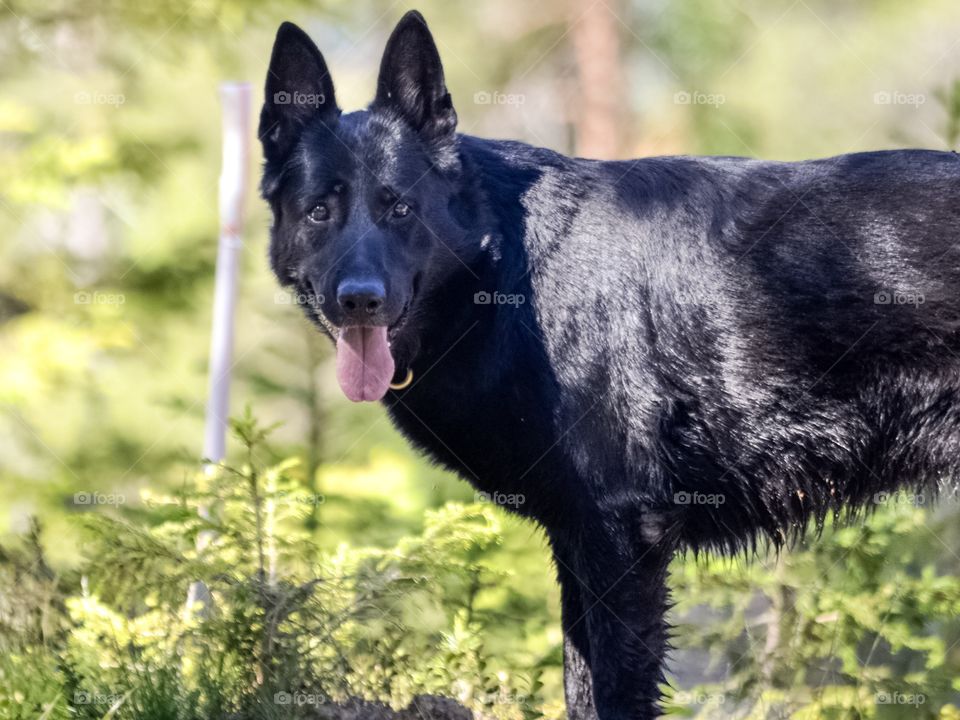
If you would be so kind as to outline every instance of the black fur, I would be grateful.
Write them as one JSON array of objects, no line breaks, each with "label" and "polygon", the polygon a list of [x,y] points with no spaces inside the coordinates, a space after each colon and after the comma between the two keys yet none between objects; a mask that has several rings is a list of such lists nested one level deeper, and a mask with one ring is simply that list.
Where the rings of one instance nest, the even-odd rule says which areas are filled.
[{"label": "black fur", "polygon": [[[460,136],[436,48],[421,16],[411,12],[399,23],[386,49],[372,108],[341,116],[321,54],[301,31],[286,23],[277,35],[260,132],[267,160],[262,187],[274,213],[270,258],[280,282],[298,289],[308,315],[330,335],[342,321],[332,297],[339,281],[356,273],[374,274],[387,285],[387,303],[379,322],[389,325],[398,381],[412,368],[415,382],[384,400],[393,421],[412,443],[486,492],[526,498],[515,510],[541,523],[550,538],[562,587],[568,717],[633,720],[657,715],[666,646],[667,563],[679,548],[737,551],[765,537],[781,544],[834,512],[867,506],[877,492],[905,486],[932,487],[957,477],[960,459],[960,161],[955,154],[926,151],[875,152],[793,164],[725,158],[668,157],[613,163],[574,159],[528,145]],[[272,102],[278,92],[323,93],[326,102],[309,111]],[[318,226],[304,218],[321,201],[330,220]],[[401,220],[390,213],[398,199],[413,210]],[[496,302],[476,303],[477,293],[501,293]]]}]

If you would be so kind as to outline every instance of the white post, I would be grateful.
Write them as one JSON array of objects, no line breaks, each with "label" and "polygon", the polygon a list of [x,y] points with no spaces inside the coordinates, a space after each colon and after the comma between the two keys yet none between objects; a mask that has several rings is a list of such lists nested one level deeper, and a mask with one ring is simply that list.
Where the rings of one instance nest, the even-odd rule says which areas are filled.
[{"label": "white post", "polygon": [[[214,465],[224,459],[229,408],[229,396],[234,340],[234,322],[240,247],[241,249],[244,200],[248,181],[251,90],[249,83],[223,83],[220,87],[222,110],[222,167],[219,182],[219,204],[220,230],[216,269],[209,367],[209,390],[206,414],[203,456],[213,464],[206,467],[208,473],[214,469]],[[195,603],[208,603],[210,593],[201,581],[194,581],[190,587],[185,613],[188,618]],[[198,535],[197,546],[200,551],[210,542],[210,534],[205,532]],[[200,517],[209,517],[207,507],[200,507]]]},{"label": "white post", "polygon": [[221,87],[223,144],[219,194],[220,232],[216,271],[209,372],[210,380],[203,453],[206,458],[215,463],[221,461],[225,455],[226,429],[229,412],[229,393],[234,333],[234,322],[239,256],[242,240],[243,206],[248,177],[250,116],[250,85],[246,83],[223,83]]}]

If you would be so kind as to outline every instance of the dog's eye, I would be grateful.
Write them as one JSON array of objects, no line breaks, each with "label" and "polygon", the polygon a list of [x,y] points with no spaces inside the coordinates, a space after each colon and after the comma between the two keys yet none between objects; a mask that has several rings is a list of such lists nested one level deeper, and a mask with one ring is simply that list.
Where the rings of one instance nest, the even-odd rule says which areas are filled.
[{"label": "dog's eye", "polygon": [[394,204],[392,208],[392,213],[393,217],[397,218],[401,218],[406,217],[409,213],[411,209],[409,205],[401,201]]},{"label": "dog's eye", "polygon": [[313,208],[308,214],[309,221],[313,223],[322,223],[330,219],[330,214],[329,209],[325,203],[320,203]]}]

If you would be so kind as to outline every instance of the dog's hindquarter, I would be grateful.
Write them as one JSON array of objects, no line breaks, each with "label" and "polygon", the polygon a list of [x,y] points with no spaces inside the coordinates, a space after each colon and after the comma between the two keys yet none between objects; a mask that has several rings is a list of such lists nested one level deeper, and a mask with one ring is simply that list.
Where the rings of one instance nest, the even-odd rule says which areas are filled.
[{"label": "dog's hindquarter", "polygon": [[[714,271],[726,280],[714,330],[714,373],[723,382],[706,384],[706,393],[691,392],[696,423],[677,423],[670,448],[681,458],[722,457],[718,463],[695,462],[678,476],[685,492],[705,492],[728,501],[690,506],[689,538],[695,543],[738,544],[752,526],[780,540],[832,511],[865,505],[899,487],[933,488],[939,481],[960,476],[960,185],[960,162],[952,153],[902,152],[864,154],[790,165],[756,165],[758,177],[739,178],[738,217],[707,237],[716,250]],[[711,465],[723,467],[721,475],[710,476]]]},{"label": "dog's hindquarter", "polygon": [[747,465],[773,502],[768,504],[785,531],[831,510],[861,506],[898,487],[932,487],[943,479],[960,477],[960,163],[954,154],[918,151],[859,154],[791,166],[781,188],[739,226],[741,234],[732,241],[744,279],[734,297],[738,305],[738,333],[755,341],[746,347],[747,367],[774,402],[752,407],[750,427],[756,440],[747,444],[754,466]]}]

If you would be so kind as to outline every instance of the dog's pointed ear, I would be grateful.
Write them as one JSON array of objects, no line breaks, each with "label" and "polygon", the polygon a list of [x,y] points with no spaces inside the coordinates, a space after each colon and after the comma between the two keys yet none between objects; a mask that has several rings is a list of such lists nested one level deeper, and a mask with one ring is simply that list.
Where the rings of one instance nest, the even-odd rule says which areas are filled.
[{"label": "dog's pointed ear", "polygon": [[333,122],[338,118],[340,111],[336,104],[332,79],[322,54],[307,34],[293,23],[284,22],[278,30],[273,48],[265,85],[265,100],[260,119],[259,134],[267,160],[280,160],[290,151],[307,121],[321,116],[327,122]]},{"label": "dog's pointed ear", "polygon": [[456,127],[457,118],[450,95],[446,88],[440,56],[433,38],[422,15],[416,11],[410,11],[403,16],[388,40],[380,67],[374,107],[390,108],[396,111],[415,129],[431,139],[440,139],[453,133]]}]

